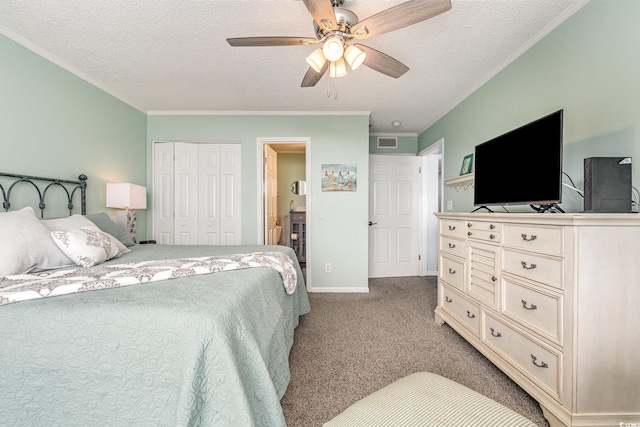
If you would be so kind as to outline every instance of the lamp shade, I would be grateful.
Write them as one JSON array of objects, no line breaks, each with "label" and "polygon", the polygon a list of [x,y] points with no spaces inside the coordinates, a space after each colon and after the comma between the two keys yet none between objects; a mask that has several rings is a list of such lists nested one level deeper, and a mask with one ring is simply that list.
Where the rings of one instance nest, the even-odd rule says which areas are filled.
[{"label": "lamp shade", "polygon": [[329,76],[333,78],[335,78],[342,77],[347,75],[346,65],[344,59],[341,58],[337,61],[331,62],[329,72],[330,70]]},{"label": "lamp shade", "polygon": [[326,61],[326,59],[323,53],[322,48],[318,48],[307,57],[306,58],[307,63],[318,73],[321,71]]},{"label": "lamp shade", "polygon": [[366,57],[366,53],[357,47],[352,45],[348,46],[344,53],[344,57],[347,62],[350,66],[352,70],[356,70],[364,61]]},{"label": "lamp shade", "polygon": [[343,39],[337,36],[332,36],[327,38],[322,48],[325,58],[330,61],[336,61],[342,57],[344,52],[344,44]]},{"label": "lamp shade", "polygon": [[129,183],[106,183],[106,207],[126,209],[146,209],[146,187]]}]

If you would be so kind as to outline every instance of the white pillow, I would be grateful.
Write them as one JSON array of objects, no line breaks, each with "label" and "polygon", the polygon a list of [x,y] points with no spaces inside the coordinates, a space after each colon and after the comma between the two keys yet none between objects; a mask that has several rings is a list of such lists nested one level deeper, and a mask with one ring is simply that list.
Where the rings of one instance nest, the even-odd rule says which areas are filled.
[{"label": "white pillow", "polygon": [[51,234],[56,245],[75,263],[84,267],[90,267],[104,262],[108,260],[119,256],[124,253],[131,251],[114,237],[109,234],[102,231],[94,225],[77,229],[62,231],[52,231]]},{"label": "white pillow", "polygon": [[66,231],[82,227],[91,226],[96,226],[93,222],[84,216],[79,214],[75,214],[68,217],[57,218],[53,219],[45,219],[40,221],[51,231]]},{"label": "white pillow", "polygon": [[28,273],[34,270],[42,270],[59,268],[73,265],[72,261],[55,245],[50,236],[50,231],[39,220],[30,206],[17,211],[0,213],[0,277],[11,275]]}]

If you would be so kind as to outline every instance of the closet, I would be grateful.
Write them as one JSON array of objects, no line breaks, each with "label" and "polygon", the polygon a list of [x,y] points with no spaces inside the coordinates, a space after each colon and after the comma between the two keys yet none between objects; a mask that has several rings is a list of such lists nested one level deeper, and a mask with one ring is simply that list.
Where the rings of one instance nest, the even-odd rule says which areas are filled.
[{"label": "closet", "polygon": [[160,244],[195,245],[222,245],[241,244],[241,145],[229,143],[175,142],[153,142],[153,238]]}]

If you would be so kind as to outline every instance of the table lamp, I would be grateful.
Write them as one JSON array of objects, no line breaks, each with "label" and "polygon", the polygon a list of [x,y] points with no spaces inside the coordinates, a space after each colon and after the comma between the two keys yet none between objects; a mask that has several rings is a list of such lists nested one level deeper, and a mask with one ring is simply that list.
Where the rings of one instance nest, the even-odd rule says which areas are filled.
[{"label": "table lamp", "polygon": [[117,225],[136,243],[136,213],[135,209],[146,209],[146,187],[129,183],[106,183],[106,206],[110,208],[126,209],[123,211],[118,211],[117,216]]}]

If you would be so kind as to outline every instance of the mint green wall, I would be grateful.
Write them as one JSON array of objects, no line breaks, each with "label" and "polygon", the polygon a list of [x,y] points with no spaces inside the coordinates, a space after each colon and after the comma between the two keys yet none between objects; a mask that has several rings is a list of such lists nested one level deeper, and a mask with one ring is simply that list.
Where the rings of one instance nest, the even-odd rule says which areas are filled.
[{"label": "mint green wall", "polygon": [[369,137],[369,150],[370,154],[410,154],[414,155],[417,153],[418,139],[417,135],[413,136],[401,135],[397,136],[397,148],[377,148],[377,136],[373,135]]},{"label": "mint green wall", "polygon": [[[153,141],[234,141],[242,143],[242,243],[255,244],[258,240],[258,234],[257,138],[310,138],[310,156],[312,176],[308,180],[310,184],[307,206],[312,215],[309,226],[310,250],[311,285],[314,289],[359,288],[368,289],[368,115],[349,115],[272,115],[149,115],[148,122],[147,168],[149,187],[151,183],[151,147]],[[321,192],[321,165],[328,163],[357,164],[359,179],[357,192]],[[332,273],[325,273],[325,263],[332,263]]]},{"label": "mint green wall", "polygon": [[[88,213],[106,211],[114,219],[117,211],[105,208],[105,182],[129,182],[146,185],[146,115],[0,34],[0,160],[0,170],[4,172],[59,178],[74,179],[81,173],[88,175],[87,208]],[[139,215],[139,237],[144,238],[146,224],[144,215]]]},{"label": "mint green wall", "polygon": [[278,153],[278,215],[288,215],[290,210],[290,201],[293,200],[295,207],[306,206],[306,195],[297,195],[291,192],[290,188],[293,181],[305,180],[306,164],[305,154],[295,153]]},{"label": "mint green wall", "polygon": [[[636,0],[593,0],[433,125],[418,136],[418,151],[444,138],[444,159],[443,176],[447,179],[458,175],[463,157],[474,150],[474,146],[507,131],[559,109],[564,109],[564,171],[570,174],[579,189],[583,188],[583,158],[594,156],[632,156],[636,162],[640,162],[640,56],[636,53],[640,42],[640,26],[636,23],[640,12],[640,3]],[[473,194],[470,190],[457,192],[449,187],[445,187],[444,201],[453,200],[453,211],[468,211],[473,209]],[[564,188],[562,208],[572,212],[582,210],[582,199],[571,190]],[[635,166],[633,176],[637,187],[640,177],[640,168]],[[526,150],[536,147],[528,147],[522,151],[526,157]],[[523,207],[524,211],[531,212],[531,208]]]}]

